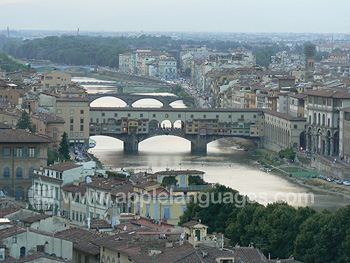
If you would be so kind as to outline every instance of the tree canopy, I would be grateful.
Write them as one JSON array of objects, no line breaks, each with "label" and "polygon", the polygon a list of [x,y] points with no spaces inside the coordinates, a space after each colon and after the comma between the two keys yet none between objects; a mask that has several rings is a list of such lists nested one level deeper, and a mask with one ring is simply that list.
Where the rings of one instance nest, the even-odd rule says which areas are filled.
[{"label": "tree canopy", "polygon": [[[217,185],[217,187],[212,189],[205,195],[201,192],[202,198],[197,197],[198,201],[195,198],[187,204],[187,209],[180,218],[180,224],[188,221],[201,219],[202,223],[208,225],[208,232],[220,232],[224,233],[226,237],[230,238],[232,245],[239,244],[243,246],[247,246],[251,244],[260,249],[266,256],[270,253],[273,258],[287,258],[294,254],[295,259],[308,263],[335,262],[349,262],[350,256],[350,205],[342,208],[333,213],[326,210],[318,212],[309,207],[302,207],[296,208],[291,206],[286,203],[273,203],[266,206],[254,202],[250,202],[248,198],[239,194],[238,192],[225,186]],[[236,196],[230,203],[219,202],[219,195],[226,196],[228,192]],[[200,204],[204,204],[207,202],[208,205],[204,207]]]},{"label": "tree canopy", "polygon": [[67,136],[67,134],[65,131],[62,136],[62,139],[60,143],[59,149],[59,153],[62,158],[64,158],[64,160],[70,160],[69,147]]},{"label": "tree canopy", "polygon": [[32,124],[31,119],[29,113],[28,113],[24,110],[23,109],[22,114],[18,120],[16,127],[19,129],[29,129],[29,131],[34,132],[35,132],[35,126]]},{"label": "tree canopy", "polygon": [[25,65],[19,63],[10,58],[5,52],[0,52],[0,68],[5,71],[8,72],[18,71],[19,70],[28,71],[29,67]]}]

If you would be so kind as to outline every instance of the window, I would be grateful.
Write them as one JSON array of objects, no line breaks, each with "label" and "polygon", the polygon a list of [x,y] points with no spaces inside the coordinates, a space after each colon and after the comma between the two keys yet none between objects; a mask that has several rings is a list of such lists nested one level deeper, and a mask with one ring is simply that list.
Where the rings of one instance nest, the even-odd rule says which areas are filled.
[{"label": "window", "polygon": [[114,113],[114,117],[117,117],[118,115],[118,113]]},{"label": "window", "polygon": [[80,123],[83,124],[84,122],[84,118],[80,118]]},{"label": "window", "polygon": [[75,132],[75,137],[78,137],[79,136],[79,132]]},{"label": "window", "polygon": [[105,115],[105,113],[102,113],[103,118]]},{"label": "window", "polygon": [[297,129],[297,125],[294,125],[294,129]]},{"label": "window", "polygon": [[61,109],[57,109],[57,114],[62,114],[62,110]]},{"label": "window", "polygon": [[24,149],[22,148],[15,148],[15,157],[23,157]]},{"label": "window", "polygon": [[20,186],[19,188],[16,188],[15,193],[15,195],[16,199],[21,200],[23,199],[23,190]]},{"label": "window", "polygon": [[70,132],[69,136],[72,137],[74,136],[74,133],[72,132]]},{"label": "window", "polygon": [[32,177],[32,175],[34,172],[34,168],[32,165],[31,168],[30,166],[28,171],[29,173],[29,177]]},{"label": "window", "polygon": [[87,256],[85,256],[85,263],[89,263],[89,257]]},{"label": "window", "polygon": [[168,118],[169,115],[167,114],[165,114],[165,118]]},{"label": "window", "polygon": [[203,115],[203,118],[206,118],[206,115]]},{"label": "window", "polygon": [[84,114],[84,110],[80,110],[80,114]]},{"label": "window", "polygon": [[172,218],[170,217],[171,215],[171,206],[164,206],[163,211],[163,215],[164,215],[163,217],[167,219],[168,219]]},{"label": "window", "polygon": [[70,118],[70,123],[73,124],[74,122],[74,118]]},{"label": "window", "polygon": [[74,125],[70,125],[70,131],[74,131]]},{"label": "window", "polygon": [[143,114],[140,114],[140,117],[143,117]]},{"label": "window", "polygon": [[80,131],[84,131],[84,125],[80,125]]},{"label": "window", "polygon": [[141,209],[141,205],[139,201],[137,204],[137,213],[140,214]]},{"label": "window", "polygon": [[81,132],[80,135],[80,137],[84,137],[84,132]]},{"label": "window", "polygon": [[11,155],[11,148],[7,147],[4,147],[3,150],[3,157],[10,157]]},{"label": "window", "polygon": [[28,157],[37,157],[37,153],[36,155],[37,151],[37,148],[29,148],[28,147],[27,152]]},{"label": "window", "polygon": [[219,119],[219,115],[216,115],[216,119]]},{"label": "window", "polygon": [[20,250],[20,258],[22,258],[26,256],[26,248],[25,247],[21,247]]},{"label": "window", "polygon": [[194,115],[191,115],[191,118],[194,118]]},{"label": "window", "polygon": [[153,114],[153,117],[156,117],[156,114]]},{"label": "window", "polygon": [[74,113],[74,109],[71,109],[70,112],[71,115],[75,114]]},{"label": "window", "polygon": [[146,212],[145,216],[148,217],[150,216],[150,204],[146,204]]},{"label": "window", "polygon": [[10,168],[9,167],[5,167],[4,170],[4,178],[9,178],[10,176]]}]

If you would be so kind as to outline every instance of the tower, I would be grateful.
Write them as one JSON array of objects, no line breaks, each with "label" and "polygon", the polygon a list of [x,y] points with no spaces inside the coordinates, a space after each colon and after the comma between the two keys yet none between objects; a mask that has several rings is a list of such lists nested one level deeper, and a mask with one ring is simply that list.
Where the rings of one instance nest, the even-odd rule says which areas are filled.
[{"label": "tower", "polygon": [[305,59],[306,77],[306,81],[310,81],[313,80],[314,65],[315,46],[316,45],[309,44],[307,45],[305,45],[304,54],[305,52]]}]

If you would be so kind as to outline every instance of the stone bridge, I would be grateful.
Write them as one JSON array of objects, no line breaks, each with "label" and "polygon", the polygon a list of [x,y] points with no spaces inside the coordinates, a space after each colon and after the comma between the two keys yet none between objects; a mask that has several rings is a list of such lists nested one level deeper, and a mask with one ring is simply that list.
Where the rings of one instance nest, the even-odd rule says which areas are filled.
[{"label": "stone bridge", "polygon": [[124,150],[127,152],[138,152],[138,144],[142,141],[155,136],[166,135],[172,135],[187,139],[191,142],[191,152],[206,152],[207,144],[218,139],[230,137],[242,137],[251,140],[260,145],[263,134],[264,119],[262,110],[254,109],[201,109],[179,108],[112,108],[90,107],[90,136],[97,135],[103,135],[116,138],[124,142]]},{"label": "stone bridge", "polygon": [[82,69],[87,73],[91,72],[90,71],[90,66],[72,66],[62,65],[46,64],[32,64],[31,67],[36,69],[45,67],[49,67],[54,68],[61,71],[65,72],[68,69],[75,68]]},{"label": "stone bridge", "polygon": [[174,96],[167,96],[145,95],[138,95],[118,93],[114,93],[110,92],[112,93],[94,94],[88,94],[87,98],[89,99],[89,104],[91,104],[94,100],[105,97],[114,97],[120,99],[126,103],[128,105],[125,107],[132,107],[132,104],[137,101],[143,99],[154,99],[162,103],[163,104],[162,108],[171,108],[170,104],[173,102],[181,100],[185,102],[193,102],[193,98],[187,97],[189,98]]}]

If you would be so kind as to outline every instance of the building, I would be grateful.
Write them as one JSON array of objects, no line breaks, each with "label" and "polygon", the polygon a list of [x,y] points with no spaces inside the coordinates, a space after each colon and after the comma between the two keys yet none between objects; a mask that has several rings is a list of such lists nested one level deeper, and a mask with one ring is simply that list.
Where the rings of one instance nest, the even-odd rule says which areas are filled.
[{"label": "building", "polygon": [[70,144],[83,144],[88,145],[89,141],[89,122],[90,118],[89,113],[89,102],[87,98],[68,97],[62,97],[60,98],[56,98],[56,115],[61,118],[65,121],[64,126],[64,130],[67,134],[68,140]]},{"label": "building", "polygon": [[331,156],[339,156],[339,140],[340,118],[340,109],[350,107],[350,94],[347,90],[341,89],[324,89],[322,90],[314,90],[304,93],[308,95],[307,103],[307,121],[306,134],[307,150],[311,151],[311,152],[323,154]]},{"label": "building", "polygon": [[339,138],[339,157],[344,160],[348,163],[350,160],[350,108],[344,108],[340,110],[340,117]]},{"label": "building", "polygon": [[86,220],[98,220],[102,219],[111,222],[113,226],[119,223],[119,217],[121,213],[129,213],[133,212],[133,205],[131,202],[132,185],[124,179],[116,177],[104,178],[93,178],[89,177],[89,179],[82,181],[76,181],[62,187],[65,198],[65,202],[63,204],[63,215],[70,219],[73,224],[83,226],[81,225],[86,225]]},{"label": "building", "polygon": [[305,134],[306,118],[292,117],[286,114],[270,110],[264,110],[264,147],[275,151],[279,151],[288,148],[293,147],[294,149],[298,149],[301,147],[305,150]]},{"label": "building", "polygon": [[185,187],[190,185],[191,178],[195,177],[199,177],[202,180],[204,180],[204,172],[196,170],[171,170],[169,171],[163,171],[157,172],[153,175],[156,177],[158,183],[163,183],[164,178],[169,177],[173,177],[175,182],[175,186]]},{"label": "building", "polygon": [[[69,260],[73,260],[73,243],[70,241],[56,237],[52,233],[34,229],[32,228],[26,228],[18,226],[8,226],[0,230],[0,238],[1,242],[5,247],[5,253],[7,257],[11,257],[16,259],[23,258],[28,255],[29,250],[34,250],[34,252],[38,252],[45,253],[48,255],[55,255],[56,257],[65,258]],[[49,262],[48,260],[43,262]]]},{"label": "building", "polygon": [[28,195],[28,191],[32,184],[32,174],[35,168],[42,166],[46,166],[48,157],[47,154],[48,144],[52,142],[52,140],[46,136],[28,132],[24,130],[12,129],[5,125],[0,125],[0,180],[0,189],[7,195],[17,197],[15,199],[26,200]]},{"label": "building", "polygon": [[155,220],[166,220],[167,223],[173,224],[177,224],[180,219],[179,217],[183,214],[186,209],[186,205],[191,199],[193,195],[185,195],[181,193],[174,195],[164,187],[161,187],[160,183],[153,181],[146,182],[134,185],[133,190],[135,196],[134,209],[135,213],[143,217],[148,217]]},{"label": "building", "polygon": [[36,113],[31,116],[31,118],[32,122],[36,129],[36,131],[49,137],[53,139],[53,143],[49,145],[53,149],[59,150],[58,149],[60,141],[61,143],[62,136],[64,132],[64,124],[65,122],[63,118],[55,115],[51,113]]},{"label": "building", "polygon": [[297,94],[293,95],[289,95],[288,98],[288,115],[292,116],[293,117],[306,117],[306,113],[307,113],[306,107],[307,95],[305,94]]},{"label": "building", "polygon": [[63,204],[62,187],[67,184],[74,183],[72,182],[82,180],[84,176],[83,166],[70,162],[66,162],[49,166],[41,167],[34,170],[33,177],[33,189],[32,196],[33,200],[32,202],[34,207],[39,210],[42,209],[50,212],[55,215],[60,215],[63,211]]},{"label": "building", "polygon": [[71,75],[57,70],[54,70],[54,71],[46,73],[41,76],[41,83],[43,86],[43,90],[47,92],[51,92],[52,89],[65,86],[68,86],[72,84],[71,79]]},{"label": "building", "polygon": [[100,238],[99,232],[94,232],[82,229],[75,227],[55,233],[55,238],[57,238],[73,242],[73,255],[72,259],[74,262],[87,263],[100,263],[99,257],[100,251],[99,246],[92,242]]}]

